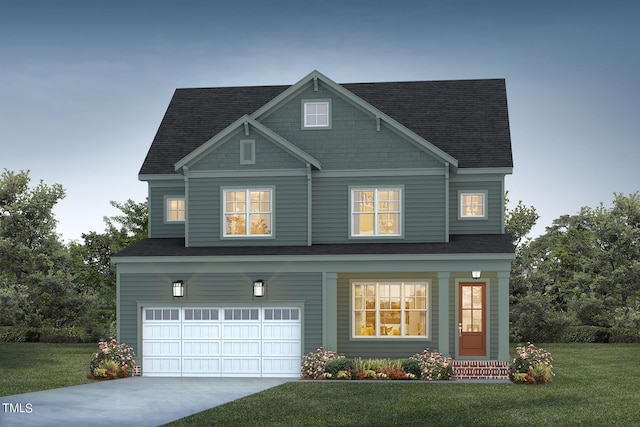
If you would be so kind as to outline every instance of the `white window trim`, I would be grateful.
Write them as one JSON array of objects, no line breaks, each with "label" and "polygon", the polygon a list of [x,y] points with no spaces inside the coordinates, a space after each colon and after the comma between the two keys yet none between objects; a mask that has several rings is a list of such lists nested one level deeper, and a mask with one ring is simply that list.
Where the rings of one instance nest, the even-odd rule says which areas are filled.
[{"label": "white window trim", "polygon": [[[484,220],[488,219],[487,204],[488,194],[488,190],[478,190],[470,191],[462,190],[458,192],[458,219],[463,220]],[[464,215],[463,210],[463,200],[464,196],[476,196],[481,194],[482,198],[482,202],[483,215]]]},{"label": "white window trim", "polygon": [[[351,281],[350,296],[351,338],[357,340],[369,340],[373,339],[392,340],[396,340],[400,339],[405,340],[427,339],[431,338],[430,328],[431,322],[430,316],[431,314],[431,281],[427,279],[407,279],[405,280],[386,280],[382,281],[374,280],[357,280]],[[358,285],[366,285],[369,284],[376,284],[376,320],[379,321],[380,317],[380,306],[379,302],[380,294],[378,288],[380,284],[402,284],[401,296],[401,300],[405,298],[405,284],[425,284],[426,293],[426,297],[424,313],[425,313],[425,335],[406,335],[404,328],[406,312],[416,311],[418,310],[408,310],[401,304],[401,323],[402,330],[400,335],[382,335],[379,327],[375,328],[375,335],[357,335],[356,330],[355,287]]]},{"label": "white window trim", "polygon": [[[185,196],[164,196],[164,222],[170,224],[174,224],[185,223],[187,214],[186,200]],[[175,200],[182,200],[184,203],[184,219],[170,219],[169,210],[170,212],[169,205],[170,201],[174,201]]]},{"label": "white window trim", "polygon": [[[332,107],[331,100],[327,99],[315,99],[311,100],[302,100],[302,129],[331,129],[332,125]],[[311,125],[307,124],[307,106],[311,104],[327,104],[327,125]]]},{"label": "white window trim", "polygon": [[[256,160],[255,144],[255,140],[240,140],[240,164],[244,165],[255,164]],[[249,151],[249,157],[247,160],[247,151]]]},{"label": "white window trim", "polygon": [[[378,187],[351,187],[350,190],[349,204],[350,226],[350,238],[394,238],[403,237],[404,233],[403,227],[404,223],[404,200],[403,196],[404,190],[403,186],[382,186]],[[399,223],[398,227],[399,233],[395,234],[380,234],[378,228],[378,191],[393,190],[399,192],[399,214],[398,219]],[[354,201],[354,193],[357,191],[374,191],[374,234],[355,234],[355,222]]]},{"label": "white window trim", "polygon": [[[262,187],[248,188],[244,187],[242,188],[222,188],[221,191],[221,234],[224,239],[244,239],[267,238],[273,238],[275,235],[275,223],[274,219],[275,215],[274,195],[275,191],[275,187]],[[269,191],[270,197],[270,215],[269,234],[250,234],[250,224],[249,215],[251,214],[249,201],[250,197],[249,192],[259,192],[261,191]],[[226,229],[226,196],[228,192],[245,192],[246,196],[246,209],[244,213],[247,215],[245,225],[247,234],[227,234]]]}]

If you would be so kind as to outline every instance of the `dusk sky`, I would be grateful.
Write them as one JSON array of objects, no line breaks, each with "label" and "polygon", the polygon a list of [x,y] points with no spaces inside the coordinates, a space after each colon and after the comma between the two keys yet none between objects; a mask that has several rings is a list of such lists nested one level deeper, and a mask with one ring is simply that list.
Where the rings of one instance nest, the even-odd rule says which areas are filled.
[{"label": "dusk sky", "polygon": [[55,209],[59,232],[65,240],[79,239],[82,232],[104,231],[103,217],[117,214],[108,201],[145,200],[147,186],[136,177],[175,88],[196,87],[294,84],[315,68],[338,83],[388,81],[506,78],[514,159],[514,174],[506,178],[510,199],[534,206],[541,216],[533,235],[541,234],[560,215],[577,213],[582,206],[610,205],[614,192],[629,194],[640,190],[640,4],[637,0],[602,2],[572,1],[352,1],[294,2],[150,1],[138,2],[36,1],[4,2],[0,12],[0,169],[31,171],[32,185],[61,183],[68,193]]}]

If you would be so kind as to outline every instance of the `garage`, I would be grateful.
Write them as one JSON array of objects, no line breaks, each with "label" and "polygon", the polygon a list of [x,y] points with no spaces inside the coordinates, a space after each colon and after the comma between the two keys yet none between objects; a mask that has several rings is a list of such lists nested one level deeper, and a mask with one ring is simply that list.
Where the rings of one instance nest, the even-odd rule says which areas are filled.
[{"label": "garage", "polygon": [[301,356],[301,324],[300,307],[143,307],[142,312],[142,371],[145,376],[295,377],[299,376]]}]

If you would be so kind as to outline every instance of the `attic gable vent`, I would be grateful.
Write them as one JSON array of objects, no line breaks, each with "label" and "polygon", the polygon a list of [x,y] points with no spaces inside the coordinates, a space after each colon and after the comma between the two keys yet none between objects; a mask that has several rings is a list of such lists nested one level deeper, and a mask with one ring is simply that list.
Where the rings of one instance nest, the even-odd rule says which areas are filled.
[{"label": "attic gable vent", "polygon": [[246,165],[251,164],[255,164],[255,140],[240,140],[240,164],[244,164]]}]

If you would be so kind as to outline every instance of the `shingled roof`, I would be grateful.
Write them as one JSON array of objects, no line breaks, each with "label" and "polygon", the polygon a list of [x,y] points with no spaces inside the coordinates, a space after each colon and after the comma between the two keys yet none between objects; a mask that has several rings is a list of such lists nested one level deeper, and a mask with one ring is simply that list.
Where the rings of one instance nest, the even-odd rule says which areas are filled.
[{"label": "shingled roof", "polygon": [[[505,82],[503,78],[476,80],[423,81],[405,82],[359,83],[340,84],[346,89],[370,104],[456,159],[460,168],[509,168],[513,167]],[[291,86],[250,86],[242,87],[200,88],[176,89],[141,169],[139,174],[175,174],[174,164],[245,114],[250,115]]]},{"label": "shingled roof", "polygon": [[297,255],[301,256],[336,255],[342,256],[351,255],[406,255],[411,254],[434,255],[461,254],[514,254],[514,247],[509,236],[505,234],[493,235],[452,235],[448,243],[384,243],[350,244],[317,244],[310,246],[257,246],[235,247],[185,247],[185,238],[153,238],[143,239],[113,256],[117,257],[156,256],[160,257],[171,256],[215,256],[219,257],[230,256],[270,256]]}]

